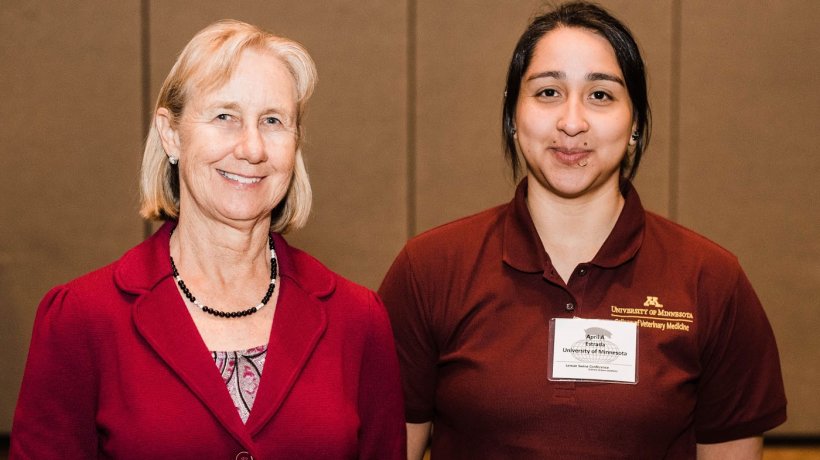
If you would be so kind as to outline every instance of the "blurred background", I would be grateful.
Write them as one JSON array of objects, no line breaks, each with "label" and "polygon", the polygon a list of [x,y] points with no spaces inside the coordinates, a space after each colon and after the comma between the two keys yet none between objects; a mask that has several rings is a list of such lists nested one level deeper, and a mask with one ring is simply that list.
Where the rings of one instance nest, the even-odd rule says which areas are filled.
[{"label": "blurred background", "polygon": [[[287,238],[352,280],[375,289],[406,238],[442,223],[510,200],[514,186],[502,157],[499,120],[506,68],[516,41],[530,18],[548,5],[538,0],[254,0],[116,1],[0,0],[0,172],[0,385],[0,436],[8,437],[37,303],[48,289],[116,259],[153,230],[137,216],[139,163],[156,92],[181,48],[201,28],[221,17],[244,20],[303,43],[317,62],[321,82],[308,108],[306,158],[316,200],[309,225]],[[778,339],[789,403],[789,421],[770,434],[770,443],[817,443],[820,438],[820,231],[820,155],[816,154],[820,140],[820,3],[813,0],[750,1],[746,0],[603,0],[599,2],[632,27],[648,65],[654,124],[653,138],[635,183],[646,207],[698,231],[737,254],[761,297]]]}]

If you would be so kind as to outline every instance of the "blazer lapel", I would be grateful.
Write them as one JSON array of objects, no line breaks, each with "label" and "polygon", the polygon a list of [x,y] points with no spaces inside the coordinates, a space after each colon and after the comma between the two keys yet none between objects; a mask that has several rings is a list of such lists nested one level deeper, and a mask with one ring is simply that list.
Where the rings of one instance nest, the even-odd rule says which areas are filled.
[{"label": "blazer lapel", "polygon": [[253,447],[253,442],[240,418],[232,400],[208,350],[197,330],[177,290],[171,277],[159,283],[149,294],[141,297],[134,308],[133,319],[138,331],[156,352],[231,434],[238,441],[249,448]]},{"label": "blazer lapel", "polygon": [[[311,277],[309,273],[298,273],[299,268],[295,260],[301,253],[296,253],[279,235],[274,235],[277,253],[281,266],[280,289],[270,337],[265,365],[263,369],[259,390],[246,425],[252,436],[256,435],[270,420],[281,407],[321,339],[327,327],[326,309],[317,297],[328,292],[318,292],[310,282],[319,280],[304,280],[305,276]],[[326,277],[320,280],[332,289],[332,283]]]},{"label": "blazer lapel", "polygon": [[138,332],[168,366],[186,385],[235,439],[250,450],[254,448],[254,444],[241,420],[215,364],[179,294],[172,276],[169,261],[169,237],[176,222],[168,221],[147,240],[126,253],[120,261],[114,275],[116,284],[125,292],[138,296],[133,309],[132,318]]}]

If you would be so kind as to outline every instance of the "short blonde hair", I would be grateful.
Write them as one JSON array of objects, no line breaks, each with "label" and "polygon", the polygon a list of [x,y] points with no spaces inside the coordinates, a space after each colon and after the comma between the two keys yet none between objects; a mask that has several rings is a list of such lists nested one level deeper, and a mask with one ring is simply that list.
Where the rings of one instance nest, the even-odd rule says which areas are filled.
[{"label": "short blonde hair", "polygon": [[[165,107],[170,113],[174,124],[178,122],[185,106],[194,91],[208,91],[218,88],[229,80],[243,51],[247,49],[265,50],[271,52],[283,62],[294,78],[297,96],[297,148],[293,175],[286,196],[272,212],[271,229],[276,232],[285,232],[304,225],[310,212],[312,193],[301,150],[304,133],[302,121],[307,101],[313,92],[317,79],[315,64],[305,49],[297,42],[277,36],[246,23],[233,20],[222,20],[208,26],[197,33],[185,47],[179,56],[162,86],[153,112]],[[177,167],[170,164],[156,126],[152,124],[146,142],[142,164],[140,181],[141,201],[140,213],[143,218],[154,220],[176,219],[179,214],[179,180]]]}]

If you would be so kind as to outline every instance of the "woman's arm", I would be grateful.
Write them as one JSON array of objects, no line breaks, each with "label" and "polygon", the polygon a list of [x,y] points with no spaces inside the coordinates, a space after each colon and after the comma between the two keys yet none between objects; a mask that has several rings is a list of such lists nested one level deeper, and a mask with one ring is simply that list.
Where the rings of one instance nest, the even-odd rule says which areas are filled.
[{"label": "woman's arm", "polygon": [[97,457],[98,439],[95,420],[97,384],[92,348],[89,344],[90,331],[77,301],[67,288],[56,288],[47,294],[37,311],[25,372],[13,422],[10,455],[10,459],[69,458],[93,459]]},{"label": "woman's arm", "polygon": [[[424,288],[429,287],[428,283],[420,282],[414,269],[407,247],[399,253],[384,279],[378,293],[384,301],[392,324],[403,379],[405,400],[405,416],[414,421],[432,420],[437,378],[437,363],[439,354],[430,325],[431,321],[427,312],[433,310],[425,302],[437,298]],[[428,445],[433,421],[417,423],[406,423],[408,460],[421,460]],[[432,270],[425,264],[421,264],[423,271]]]},{"label": "woman's arm", "polygon": [[747,460],[762,459],[763,451],[763,446],[762,437],[758,436],[720,443],[710,444],[697,444],[697,460]]},{"label": "woman's arm", "polygon": [[404,422],[404,409],[398,363],[394,346],[392,332],[384,306],[375,294],[371,294],[369,334],[365,345],[361,363],[359,397],[360,416],[361,420],[359,458],[377,460],[404,460],[406,453],[406,436]]},{"label": "woman's arm", "polygon": [[427,422],[425,423],[407,423],[407,440],[408,460],[422,460],[428,444],[429,437],[431,432],[432,422]]}]

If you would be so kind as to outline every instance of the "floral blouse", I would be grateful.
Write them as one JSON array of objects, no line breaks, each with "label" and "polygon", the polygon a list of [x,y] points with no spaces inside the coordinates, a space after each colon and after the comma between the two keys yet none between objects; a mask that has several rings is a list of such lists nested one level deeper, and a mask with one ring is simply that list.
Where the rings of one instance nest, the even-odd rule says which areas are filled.
[{"label": "floral blouse", "polygon": [[233,401],[243,422],[247,422],[248,417],[254,403],[266,357],[267,345],[262,345],[243,351],[213,351],[212,355],[225,383]]}]

